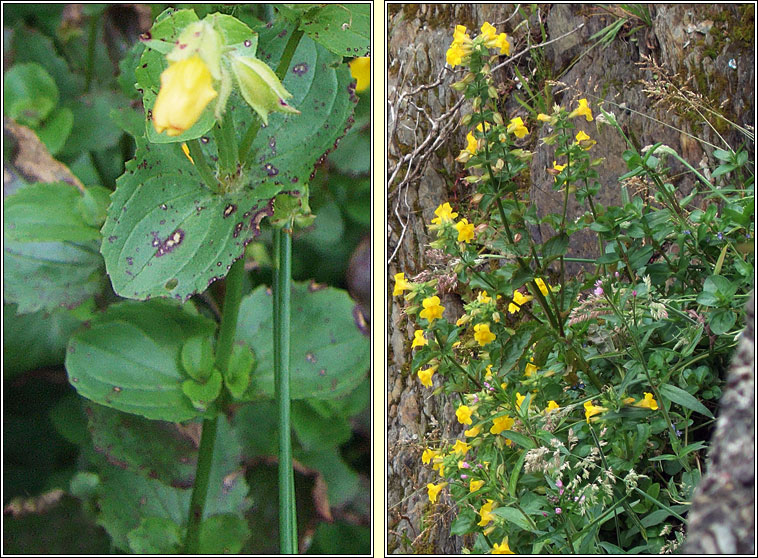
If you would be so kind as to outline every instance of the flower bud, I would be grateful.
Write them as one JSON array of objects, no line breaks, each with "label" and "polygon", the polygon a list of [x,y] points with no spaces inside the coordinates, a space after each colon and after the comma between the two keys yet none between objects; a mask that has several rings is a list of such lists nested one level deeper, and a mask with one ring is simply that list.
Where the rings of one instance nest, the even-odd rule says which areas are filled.
[{"label": "flower bud", "polygon": [[152,110],[153,118],[153,126],[158,133],[166,132],[168,136],[177,136],[193,126],[198,120],[208,103],[218,95],[212,86],[211,74],[207,66],[200,56],[196,55],[172,64],[160,75],[161,87]]},{"label": "flower bud", "polygon": [[467,113],[462,117],[460,122],[461,126],[466,127],[468,126],[472,118],[472,117],[471,113]]},{"label": "flower bud", "polygon": [[286,90],[272,69],[262,61],[252,57],[232,56],[232,70],[237,79],[243,97],[260,117],[264,124],[268,124],[268,113],[273,111],[296,114],[301,113],[285,101],[293,96]]},{"label": "flower bud", "polygon": [[351,61],[349,65],[351,76],[356,79],[356,92],[361,92],[369,88],[370,84],[370,57],[358,57]]},{"label": "flower bud", "polygon": [[209,22],[202,20],[193,23],[184,28],[177,40],[174,48],[165,58],[171,63],[181,62],[196,55],[200,57],[207,66],[214,80],[221,80],[221,64],[222,38]]},{"label": "flower bud", "polygon": [[498,96],[496,88],[493,86],[491,84],[488,88],[488,96],[491,98],[496,99]]},{"label": "flower bud", "polygon": [[500,125],[504,125],[504,121],[503,118],[501,114],[497,112],[496,111],[493,115],[493,119],[496,124]]}]

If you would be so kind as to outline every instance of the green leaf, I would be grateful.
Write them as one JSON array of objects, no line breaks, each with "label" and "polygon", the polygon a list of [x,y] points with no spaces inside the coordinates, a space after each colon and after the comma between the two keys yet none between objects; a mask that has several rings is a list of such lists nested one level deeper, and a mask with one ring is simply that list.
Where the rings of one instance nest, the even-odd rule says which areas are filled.
[{"label": "green leaf", "polygon": [[4,98],[4,113],[19,123],[27,126],[36,127],[48,116],[58,103],[59,93],[55,82],[48,72],[38,63],[15,64],[5,73],[3,86]]},{"label": "green leaf", "polygon": [[469,509],[464,509],[459,513],[457,518],[453,522],[450,527],[450,531],[451,535],[455,535],[462,536],[474,530],[474,526],[476,525],[476,515],[474,511]]},{"label": "green leaf", "polygon": [[215,330],[214,322],[191,311],[192,307],[161,300],[152,300],[145,303],[124,302],[110,305],[104,314],[91,322],[91,327],[79,332],[71,338],[67,349],[66,366],[70,381],[81,395],[99,404],[152,419],[180,422],[201,415],[182,391],[182,383],[187,377],[179,366],[181,348],[185,340],[198,335],[211,336]]},{"label": "green leaf", "polygon": [[50,311],[61,307],[74,308],[101,290],[101,272],[102,260],[97,251],[97,244],[93,241],[83,243],[61,242],[15,242],[7,240],[4,244],[4,301],[18,304],[18,313],[29,313],[41,310]]},{"label": "green leaf", "polygon": [[[171,520],[178,525],[184,526],[188,516],[191,490],[168,486],[160,481],[132,471],[108,465],[101,457],[101,483],[98,490],[100,511],[98,522],[108,531],[117,547],[128,549],[127,534],[138,526],[144,517],[159,517]],[[240,447],[234,432],[223,415],[219,419],[209,482],[209,487],[203,519],[222,514],[240,515],[251,506],[246,496],[249,489],[240,470]],[[134,440],[132,451],[139,452],[138,444]],[[194,473],[189,478],[188,488],[192,485],[194,478]],[[189,460],[196,459],[196,452]]]},{"label": "green leaf", "polygon": [[232,353],[229,360],[228,369],[225,373],[224,378],[224,382],[227,388],[234,398],[238,399],[242,397],[249,385],[252,371],[255,364],[255,357],[253,352],[246,344],[237,342],[233,346]]},{"label": "green leaf", "polygon": [[121,129],[113,122],[110,116],[111,111],[129,105],[128,99],[117,91],[99,90],[90,92],[67,104],[73,114],[73,128],[59,154],[64,157],[75,158],[83,152],[92,151],[99,151],[116,146],[122,135]]},{"label": "green leaf", "polygon": [[106,219],[107,209],[110,203],[110,198],[111,190],[100,186],[89,186],[85,191],[77,203],[77,208],[85,223],[98,229],[98,231]]},{"label": "green leaf", "polygon": [[181,351],[181,361],[184,369],[190,377],[201,382],[205,382],[211,375],[213,371],[214,357],[213,345],[211,338],[205,337],[193,337],[185,342]]},{"label": "green leaf", "polygon": [[246,520],[231,514],[222,514],[210,517],[203,521],[200,527],[199,544],[199,553],[216,555],[227,554],[239,554],[244,544],[251,534]]},{"label": "green leaf", "polygon": [[327,492],[330,506],[339,507],[354,499],[361,489],[359,475],[346,464],[340,453],[339,448],[329,448],[318,452],[314,451],[305,453],[295,452],[294,458],[306,466],[319,471],[327,485]]},{"label": "green leaf", "polygon": [[559,233],[548,240],[542,247],[542,255],[543,259],[542,264],[543,265],[565,254],[567,250],[569,242],[569,236],[564,233]]},{"label": "green leaf", "polygon": [[182,384],[182,392],[189,398],[196,409],[204,411],[218,398],[221,393],[223,383],[223,379],[220,372],[216,368],[205,383],[199,382],[192,379],[185,380]]},{"label": "green leaf", "polygon": [[180,553],[184,535],[184,530],[172,520],[160,517],[143,517],[138,527],[127,533],[129,548],[134,554],[176,554]]},{"label": "green leaf", "polygon": [[352,434],[350,422],[346,417],[321,415],[305,401],[293,401],[291,411],[292,427],[305,451],[316,450],[339,446],[348,440]]},{"label": "green leaf", "polygon": [[714,418],[713,414],[701,403],[692,395],[678,387],[668,384],[662,384],[659,388],[661,395],[678,404],[685,408],[702,414],[710,418]]},{"label": "green leaf", "polygon": [[[233,262],[241,256],[244,246],[257,234],[259,221],[271,211],[268,201],[284,189],[295,196],[308,183],[316,165],[344,133],[357,98],[347,88],[352,79],[346,66],[337,64],[339,58],[305,38],[299,44],[283,84],[294,96],[289,103],[303,111],[298,115],[270,114],[269,124],[258,133],[235,186],[236,193],[217,194],[208,189],[178,145],[139,144],[135,160],[127,163],[127,171],[117,182],[117,188],[103,232],[104,237],[102,251],[114,289],[121,296],[140,299],[156,296],[187,297],[206,288],[213,281],[224,276]],[[250,127],[259,125],[250,108],[233,92],[226,113],[233,118],[238,139],[243,138]],[[267,51],[259,53],[263,60],[274,68],[287,41],[278,34],[284,28],[275,26],[265,30]],[[216,157],[215,143],[210,138],[203,146],[207,159]],[[150,76],[157,94],[159,72]]]},{"label": "green leaf", "polygon": [[531,532],[533,528],[525,515],[519,509],[508,507],[500,507],[495,509],[493,513],[498,516],[503,518],[508,522],[524,530]]},{"label": "green leaf", "polygon": [[324,4],[313,10],[307,12],[301,19],[300,28],[312,39],[336,54],[347,57],[369,56],[371,47],[370,40],[370,4]]},{"label": "green leaf", "polygon": [[[13,31],[12,47],[14,55],[14,59],[17,63],[36,62],[45,69],[54,80],[62,100],[73,98],[82,92],[84,87],[84,78],[81,74],[71,71],[64,57],[58,54],[58,50],[50,37],[33,28],[28,28],[19,24]],[[40,6],[34,6],[35,13]]]},{"label": "green leaf", "polygon": [[716,335],[722,335],[728,332],[736,324],[736,314],[730,309],[719,309],[709,314],[708,320],[712,333]]},{"label": "green leaf", "polygon": [[117,186],[103,231],[102,252],[114,290],[120,296],[142,300],[154,296],[171,296],[185,300],[194,293],[203,291],[214,281],[225,276],[232,263],[242,255],[244,248],[258,233],[260,220],[271,213],[270,199],[281,189],[279,185],[269,183],[251,191],[247,190],[233,194],[217,195],[206,188],[195,168],[177,144],[154,144],[149,146],[140,145],[133,160],[126,164],[127,172],[117,180]]},{"label": "green leaf", "polygon": [[90,225],[83,219],[78,210],[78,204],[82,198],[82,194],[76,187],[64,182],[33,184],[22,188],[6,198],[4,211],[5,223],[5,238],[11,241],[30,242],[55,242],[59,241],[82,242],[98,239],[100,235],[98,229]]},{"label": "green leaf", "polygon": [[72,130],[74,121],[73,111],[66,107],[62,107],[54,110],[45,121],[40,124],[35,130],[39,138],[46,146],[51,155],[55,155],[61,150]]},{"label": "green leaf", "polygon": [[530,438],[520,433],[511,430],[507,430],[502,433],[506,438],[511,440],[520,446],[526,449],[535,449],[535,442]]},{"label": "green leaf", "polygon": [[183,525],[186,520],[191,495],[189,490],[182,490],[165,485],[156,480],[146,478],[132,472],[113,467],[106,466],[101,475],[101,482],[98,488],[99,506],[98,523],[106,529],[116,547],[125,550],[129,549],[128,533],[137,528],[145,517],[157,517],[169,520],[178,525]]},{"label": "green leaf", "polygon": [[311,545],[307,550],[307,554],[329,555],[344,554],[357,556],[370,554],[371,542],[371,532],[368,526],[355,525],[342,521],[331,523],[321,522],[316,528]]},{"label": "green leaf", "polygon": [[191,488],[196,470],[197,443],[191,435],[191,431],[172,423],[149,419],[85,401],[85,407],[92,443],[97,452],[103,454],[109,462],[146,477],[159,480],[165,484],[178,488]]},{"label": "green leaf", "polygon": [[17,314],[17,305],[5,304],[3,310],[3,376],[6,380],[30,369],[55,366],[63,363],[69,336],[81,325],[82,320],[66,309],[58,309],[51,312],[39,312],[24,314]]},{"label": "green leaf", "polygon": [[[353,389],[363,380],[369,368],[370,347],[368,340],[359,330],[353,317],[354,304],[346,292],[335,288],[318,289],[303,283],[294,283],[291,296],[291,399],[340,397]],[[237,341],[243,341],[254,349],[258,363],[246,396],[250,399],[273,397],[274,389],[272,331],[273,320],[271,294],[262,286],[242,300],[237,329]]]}]

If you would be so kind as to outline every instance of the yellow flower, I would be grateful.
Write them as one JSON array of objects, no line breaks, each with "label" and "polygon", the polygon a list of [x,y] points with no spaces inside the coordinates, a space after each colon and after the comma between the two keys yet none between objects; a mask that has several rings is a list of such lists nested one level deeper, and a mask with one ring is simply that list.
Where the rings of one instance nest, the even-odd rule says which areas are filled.
[{"label": "yellow flower", "polygon": [[428,495],[430,502],[435,503],[439,493],[448,483],[444,482],[437,485],[431,483],[427,484]]},{"label": "yellow flower", "polygon": [[464,455],[468,452],[470,448],[469,444],[465,442],[457,439],[452,449],[454,453],[458,453],[459,454]]},{"label": "yellow flower", "polygon": [[483,480],[473,480],[473,478],[470,482],[469,493],[475,492],[481,488],[485,483],[485,481]]},{"label": "yellow flower", "polygon": [[468,132],[467,137],[466,135],[467,145],[465,151],[472,155],[476,154],[477,148],[477,139],[474,137],[473,132]]},{"label": "yellow flower", "polygon": [[560,407],[554,400],[550,400],[545,410],[546,412],[550,412],[550,411],[559,409]]},{"label": "yellow flower", "polygon": [[181,143],[181,148],[183,152],[190,162],[194,165],[194,161],[190,154],[190,152],[186,142]]},{"label": "yellow flower", "polygon": [[495,37],[497,33],[496,28],[488,22],[484,22],[484,23],[481,27],[481,35],[484,39],[485,42]]},{"label": "yellow flower", "polygon": [[473,427],[470,429],[464,431],[464,435],[468,437],[476,437],[481,431],[481,426],[477,425],[477,426]]},{"label": "yellow flower", "polygon": [[358,57],[351,61],[349,64],[351,75],[356,81],[356,92],[361,92],[369,88],[370,84],[370,57]]},{"label": "yellow flower", "polygon": [[440,476],[440,477],[444,477],[444,464],[442,459],[443,458],[438,456],[434,458],[434,463],[432,467],[433,470],[437,470]]},{"label": "yellow flower", "polygon": [[477,296],[477,300],[478,302],[486,304],[491,302],[492,298],[489,296],[487,291],[483,289]]},{"label": "yellow flower", "polygon": [[587,122],[591,122],[593,119],[592,113],[588,103],[587,99],[579,99],[579,107],[577,108],[569,114],[569,119],[577,116],[585,116]]},{"label": "yellow flower", "polygon": [[495,41],[494,47],[500,49],[500,54],[510,55],[510,44],[507,38],[507,33],[500,33]]},{"label": "yellow flower", "polygon": [[518,391],[516,394],[516,404],[517,408],[520,408],[523,402],[526,397],[525,395],[521,395]]},{"label": "yellow flower", "polygon": [[607,408],[593,405],[591,401],[584,402],[585,416],[587,421],[589,424],[589,418],[593,416],[601,413],[607,410]]},{"label": "yellow flower", "polygon": [[472,223],[468,223],[467,219],[464,218],[455,225],[455,227],[458,232],[458,236],[457,238],[458,242],[462,242],[469,243],[474,237],[474,226]]},{"label": "yellow flower", "polygon": [[478,523],[479,526],[486,526],[490,522],[496,518],[492,512],[495,503],[493,499],[488,499],[486,503],[482,506],[479,512],[481,519]]},{"label": "yellow flower", "polygon": [[452,42],[446,54],[446,61],[453,67],[462,63],[463,59],[469,55],[471,51],[471,46],[472,40],[466,32],[466,27],[458,24],[455,29]]},{"label": "yellow flower", "polygon": [[462,60],[466,54],[461,45],[453,43],[449,48],[446,53],[446,62],[452,67],[462,64]]},{"label": "yellow flower", "polygon": [[428,340],[425,339],[424,334],[424,330],[414,330],[414,337],[411,348],[419,347],[424,346],[428,344]]},{"label": "yellow flower", "polygon": [[394,274],[395,285],[393,291],[393,296],[397,296],[402,294],[404,290],[409,290],[410,288],[408,281],[404,277],[404,272]]},{"label": "yellow flower", "polygon": [[437,295],[424,299],[422,303],[424,309],[419,314],[420,318],[427,319],[430,323],[439,318],[442,318],[444,307],[440,305],[440,300]]},{"label": "yellow flower", "polygon": [[189,58],[171,64],[161,75],[161,87],[152,110],[153,125],[157,133],[166,132],[168,136],[178,136],[195,124],[206,107],[219,94],[213,89],[211,74],[206,64],[197,54]]},{"label": "yellow flower", "polygon": [[490,332],[489,324],[485,323],[483,324],[476,324],[474,327],[474,339],[478,342],[480,346],[486,345],[496,339],[496,335]]},{"label": "yellow flower", "polygon": [[443,203],[434,211],[436,217],[431,220],[431,224],[440,224],[441,222],[454,220],[458,215],[459,213],[453,212],[452,208],[448,202]]},{"label": "yellow flower", "polygon": [[508,311],[512,314],[517,313],[522,305],[532,300],[532,296],[528,295],[523,295],[519,290],[513,292],[513,302],[509,304]]},{"label": "yellow flower", "polygon": [[644,398],[634,405],[636,406],[646,408],[653,410],[658,410],[658,405],[652,394],[644,391]]},{"label": "yellow flower", "polygon": [[576,135],[576,142],[584,151],[588,150],[597,143],[596,141],[591,139],[585,132],[579,131]]},{"label": "yellow flower", "polygon": [[509,547],[508,542],[508,537],[505,537],[500,544],[494,543],[492,554],[515,554]]},{"label": "yellow flower", "polygon": [[535,281],[540,291],[543,295],[543,296],[547,296],[548,294],[548,287],[542,278],[536,278]]},{"label": "yellow flower", "polygon": [[492,376],[492,364],[489,364],[486,368],[486,372],[485,379],[490,379]]},{"label": "yellow flower", "polygon": [[552,120],[552,117],[548,115],[541,113],[539,113],[537,117],[537,118],[539,121],[548,122]]},{"label": "yellow flower", "polygon": [[513,425],[515,424],[515,420],[510,417],[506,415],[507,416],[498,417],[493,420],[493,425],[490,430],[490,433],[497,435],[506,430],[510,430]]},{"label": "yellow flower", "polygon": [[517,138],[522,138],[529,133],[528,129],[525,126],[521,117],[516,117],[511,119],[507,128],[507,132],[511,132],[515,134]]},{"label": "yellow flower", "polygon": [[526,377],[530,377],[530,376],[539,369],[531,362],[526,364],[525,369],[525,375]]},{"label": "yellow flower", "polygon": [[429,464],[435,457],[439,455],[440,452],[429,448],[426,448],[422,454],[422,463]]},{"label": "yellow flower", "polygon": [[426,387],[432,387],[432,378],[438,367],[438,365],[434,365],[426,369],[418,371],[418,376],[422,384]]},{"label": "yellow flower", "polygon": [[459,423],[463,424],[467,424],[469,425],[473,423],[471,417],[472,411],[469,407],[465,405],[460,405],[456,411],[456,416]]}]

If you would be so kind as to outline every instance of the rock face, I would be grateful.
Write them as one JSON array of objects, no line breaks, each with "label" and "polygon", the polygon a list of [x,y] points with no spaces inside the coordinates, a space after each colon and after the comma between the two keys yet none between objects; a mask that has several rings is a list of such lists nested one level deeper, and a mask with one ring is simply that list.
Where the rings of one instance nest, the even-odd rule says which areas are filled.
[{"label": "rock face", "polygon": [[[390,278],[401,270],[409,279],[437,264],[426,250],[431,239],[425,229],[440,202],[466,203],[472,192],[456,180],[463,168],[453,160],[466,141],[458,123],[462,113],[455,108],[461,97],[448,86],[463,75],[445,68],[445,56],[456,23],[477,30],[485,20],[508,32],[512,58],[528,46],[543,41],[539,27],[544,25],[547,41],[559,39],[541,49],[541,63],[529,52],[500,70],[503,113],[510,117],[527,115],[514,96],[526,97],[525,88],[516,82],[513,63],[527,79],[539,82],[547,77],[560,83],[552,89],[553,101],[567,107],[582,97],[614,114],[636,148],[661,142],[672,147],[696,168],[710,163],[713,149],[746,144],[752,158],[754,146],[736,127],[749,128],[754,120],[754,9],[752,5],[649,5],[650,25],[632,17],[606,47],[589,38],[618,19],[595,5],[538,5],[539,12],[509,4],[454,4],[448,5],[398,4],[389,6],[388,33],[388,169],[388,249]],[[410,345],[414,328],[402,314],[403,298],[393,297],[388,308],[388,552],[393,553],[460,553],[465,541],[450,535],[449,526],[454,517],[443,497],[431,505],[425,486],[439,477],[420,461],[426,442],[455,438],[457,430],[452,404],[442,396],[431,396],[410,373]],[[615,130],[582,122],[579,126],[598,141],[592,155],[606,159],[598,169],[601,186],[598,201],[605,205],[619,202],[621,189],[617,178],[628,170],[621,156],[626,146]],[[538,201],[538,214],[556,211],[563,200],[551,190],[552,177],[544,171],[552,165],[552,156],[543,149],[535,149],[527,192]],[[595,238],[574,236],[569,255],[593,257],[597,248]],[[452,318],[461,311],[458,296],[452,291],[442,300]],[[689,193],[695,184],[691,174],[683,173],[674,184],[680,193]],[[526,148],[535,148],[539,134],[535,127]],[[584,212],[584,208],[570,207],[572,217]],[[550,235],[550,231],[534,230],[534,236]],[[669,161],[674,173],[685,170]],[[645,89],[660,92],[652,97]]]},{"label": "rock face", "polygon": [[688,537],[682,550],[683,554],[755,554],[755,503],[754,498],[755,476],[755,332],[754,328],[755,308],[754,296],[751,297],[747,307],[746,325],[737,350],[731,363],[725,391],[720,403],[721,409],[709,454],[707,470],[695,492],[688,518]]}]

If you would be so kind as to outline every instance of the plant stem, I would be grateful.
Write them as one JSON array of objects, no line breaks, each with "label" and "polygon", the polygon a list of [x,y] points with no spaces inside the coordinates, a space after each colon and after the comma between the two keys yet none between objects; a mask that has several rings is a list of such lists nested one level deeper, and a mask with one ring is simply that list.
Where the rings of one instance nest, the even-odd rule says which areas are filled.
[{"label": "plant stem", "polygon": [[87,59],[85,69],[85,92],[89,92],[91,88],[94,71],[94,64],[97,35],[97,25],[99,18],[91,15],[89,23],[89,32],[87,48]]},{"label": "plant stem", "polygon": [[290,285],[291,263],[291,231],[280,228],[274,232],[274,284],[273,295],[274,367],[276,394],[279,411],[279,514],[280,554],[297,554],[297,533],[295,513],[295,502],[290,420],[290,378],[289,374],[290,354]]},{"label": "plant stem", "polygon": [[191,555],[199,553],[199,542],[200,527],[203,517],[213,457],[218,417],[211,419],[205,419],[203,422],[201,439],[198,456],[196,475],[192,493],[184,552]]},{"label": "plant stem", "polygon": [[197,139],[187,141],[187,143],[193,163],[208,188],[215,193],[219,191],[219,183],[213,173],[206,160],[200,144]]},{"label": "plant stem", "polygon": [[[218,417],[210,419],[204,419],[198,457],[195,481],[191,498],[184,552],[187,554],[197,554],[199,550],[199,534],[204,512],[213,457]],[[226,280],[226,291],[223,311],[216,351],[215,366],[224,373],[228,365],[233,346],[242,291],[242,280],[244,276],[244,258],[240,258],[232,266]]]}]

